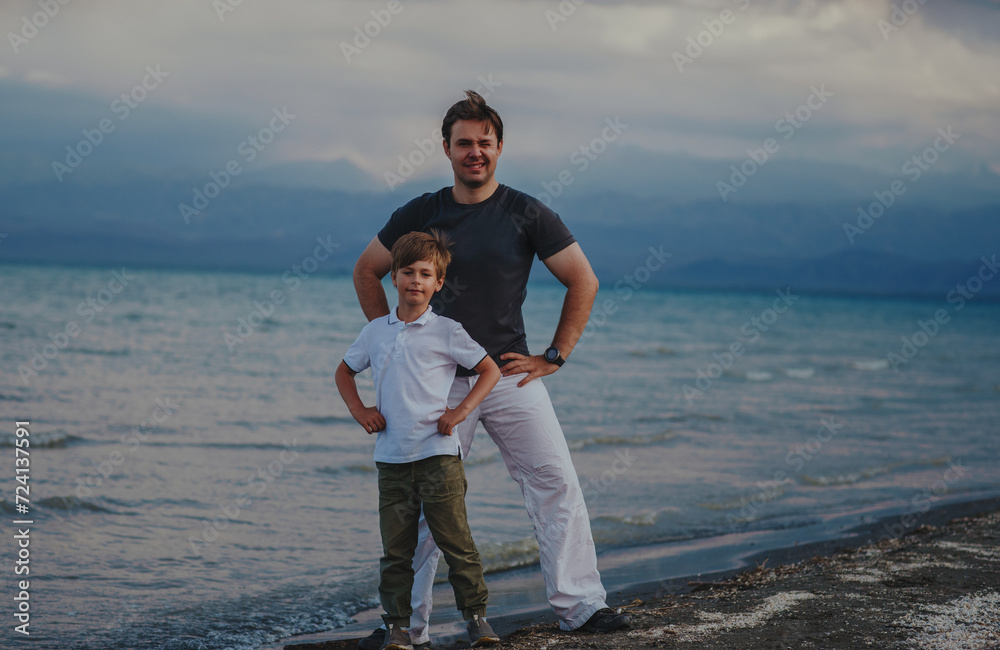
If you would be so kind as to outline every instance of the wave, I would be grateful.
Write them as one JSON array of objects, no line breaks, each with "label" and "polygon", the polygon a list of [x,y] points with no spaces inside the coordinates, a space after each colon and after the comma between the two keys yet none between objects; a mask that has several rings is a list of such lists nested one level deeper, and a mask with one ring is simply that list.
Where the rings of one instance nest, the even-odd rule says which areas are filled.
[{"label": "wave", "polygon": [[651,350],[639,349],[633,349],[628,351],[629,356],[641,357],[645,357],[653,355],[666,356],[676,356],[677,352],[673,349],[665,346],[659,346]]},{"label": "wave", "polygon": [[63,352],[88,355],[105,356],[130,356],[130,348],[125,348],[108,350],[91,348],[77,347],[67,347]]},{"label": "wave", "polygon": [[[303,451],[304,447],[296,444],[294,439],[283,438],[281,442],[268,442],[250,443],[228,442],[202,442],[190,443],[190,446],[201,448],[226,449],[284,450],[297,451]],[[164,443],[148,442],[144,445],[151,446],[163,446],[167,447],[188,446],[185,442],[177,443],[170,442]],[[309,450],[319,451],[323,451],[332,449],[338,451],[340,449],[319,445],[309,445]],[[284,444],[287,439],[289,447]]]},{"label": "wave", "polygon": [[786,491],[784,486],[779,485],[765,489],[759,489],[749,494],[731,500],[718,502],[710,501],[696,504],[703,508],[714,511],[725,511],[741,509],[748,505],[755,505],[755,501],[764,503],[772,501],[779,498],[784,495]]},{"label": "wave", "polygon": [[[684,413],[672,415],[665,419],[676,422],[684,422],[704,420],[720,422],[729,419],[725,416],[716,414],[710,414],[694,412],[695,413]],[[663,418],[639,417],[634,419],[635,422],[646,422],[653,421]]]},{"label": "wave", "polygon": [[[74,512],[79,511],[111,513],[113,511],[90,501],[81,500],[75,496],[57,496],[31,501],[31,510],[43,509],[64,512]],[[0,509],[6,514],[21,517],[32,516],[18,513],[14,503],[3,499],[0,503]]]},{"label": "wave", "polygon": [[803,368],[789,368],[784,371],[788,377],[798,379],[807,379],[813,377],[815,373],[814,368],[808,367]]},{"label": "wave", "polygon": [[747,371],[744,376],[745,379],[749,381],[767,381],[773,378],[773,373],[766,371]]},{"label": "wave", "polygon": [[[132,603],[121,597],[122,607],[106,620],[106,624],[80,632],[71,640],[64,640],[60,647],[75,648],[103,647],[112,650],[130,650],[134,648],[193,648],[243,650],[275,646],[280,640],[295,636],[330,631],[350,624],[357,613],[378,606],[378,599],[370,595],[375,588],[373,583],[365,579],[354,585],[310,580],[294,587],[230,598],[190,599],[183,604],[144,604],[141,598]],[[143,587],[166,585],[173,590],[176,580],[143,583]]]},{"label": "wave", "polygon": [[890,473],[903,464],[892,464],[894,465],[877,466],[863,469],[848,473],[831,476],[820,475],[815,477],[807,475],[801,475],[800,479],[804,484],[822,487],[849,485],[855,484],[867,479]]},{"label": "wave", "polygon": [[0,401],[26,402],[26,400],[22,397],[15,395],[0,393]]},{"label": "wave", "polygon": [[[572,451],[580,451],[591,446],[644,446],[672,440],[679,435],[669,429],[656,434],[630,437],[604,436],[595,436],[579,439],[567,440],[568,448]],[[476,453],[463,461],[466,467],[483,465],[502,460],[502,456],[498,453],[484,453],[476,448]]]},{"label": "wave", "polygon": [[946,465],[951,459],[949,455],[935,458],[922,460],[901,462],[865,468],[854,471],[836,475],[821,475],[817,476],[801,475],[800,479],[804,484],[822,487],[834,486],[853,485],[865,480],[878,476],[892,473],[904,467],[937,466]]},{"label": "wave", "polygon": [[342,467],[333,467],[327,466],[316,468],[315,472],[333,476],[340,476],[346,474],[373,474],[378,472],[373,463],[372,465],[353,465]]},{"label": "wave", "polygon": [[652,512],[638,513],[620,516],[602,516],[595,518],[595,521],[605,522],[614,525],[637,526],[652,526],[656,524],[659,517],[659,512]]},{"label": "wave", "polygon": [[[539,548],[537,540],[533,537],[510,542],[488,542],[477,545],[485,574],[486,573],[493,573],[521,567],[537,565],[539,561]],[[446,566],[442,561],[441,565]]]},{"label": "wave", "polygon": [[853,369],[863,371],[878,371],[888,369],[888,360],[884,358],[880,358],[876,359],[853,360],[848,365]]},{"label": "wave", "polygon": [[350,424],[355,424],[355,420],[350,416],[334,416],[299,416],[296,420],[310,424],[322,425],[337,424],[341,424],[345,423]]},{"label": "wave", "polygon": [[577,440],[567,440],[568,446],[571,451],[578,451],[591,446],[645,446],[675,439],[678,434],[668,428],[660,433],[629,437],[607,436],[594,436]]},{"label": "wave", "polygon": [[[62,448],[67,446],[71,442],[84,440],[83,438],[71,435],[61,430],[57,429],[49,432],[36,433],[32,432],[29,438],[30,442],[30,448]],[[0,447],[15,447],[17,438],[14,433],[5,433],[0,435]]]},{"label": "wave", "polygon": [[15,329],[17,326],[17,324],[12,322],[6,321],[0,321],[0,329]]}]

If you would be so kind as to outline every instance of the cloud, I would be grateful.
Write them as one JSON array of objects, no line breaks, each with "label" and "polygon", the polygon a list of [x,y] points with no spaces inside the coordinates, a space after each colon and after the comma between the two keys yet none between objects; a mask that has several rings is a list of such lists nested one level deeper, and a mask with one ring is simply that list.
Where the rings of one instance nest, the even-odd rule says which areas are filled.
[{"label": "cloud", "polygon": [[[141,147],[120,146],[123,154],[200,168],[261,125],[273,108],[285,106],[300,117],[271,153],[280,160],[350,160],[378,178],[438,126],[445,109],[486,77],[501,82],[490,99],[507,124],[507,159],[563,160],[593,137],[605,118],[618,116],[632,125],[623,141],[655,153],[721,160],[743,157],[745,150],[774,135],[776,122],[805,102],[815,85],[825,84],[835,95],[783,148],[781,155],[891,171],[942,125],[966,134],[943,165],[996,164],[1000,136],[993,127],[1000,102],[997,4],[967,1],[940,8],[925,3],[886,37],[878,22],[893,19],[891,1],[846,0],[673,2],[556,2],[444,0],[400,3],[401,10],[391,16],[381,3],[309,0],[293,3],[243,3],[220,17],[208,2],[188,0],[167,3],[98,0],[68,4],[18,54],[5,58],[0,75],[37,88],[59,86],[105,106],[141,81],[146,66],[160,65],[172,75],[143,108],[150,129]],[[12,2],[0,7],[0,24],[14,26],[37,8],[34,2]],[[46,112],[74,134],[80,129],[80,114]],[[675,57],[701,38],[701,52],[679,72]],[[448,169],[441,154],[418,172],[433,176]],[[347,61],[342,44],[361,50]],[[179,133],[189,152],[174,144]],[[553,24],[551,11],[566,19]]]}]

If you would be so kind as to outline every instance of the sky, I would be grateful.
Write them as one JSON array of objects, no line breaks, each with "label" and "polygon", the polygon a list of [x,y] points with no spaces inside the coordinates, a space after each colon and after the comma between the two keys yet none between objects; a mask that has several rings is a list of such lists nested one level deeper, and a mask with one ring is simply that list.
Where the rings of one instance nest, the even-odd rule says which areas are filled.
[{"label": "sky", "polygon": [[[663,2],[406,0],[396,1],[246,0],[6,0],[0,7],[0,124],[0,163],[55,179],[53,165],[103,122],[108,131],[83,165],[119,163],[138,169],[186,169],[205,174],[245,155],[236,153],[249,137],[276,125],[254,166],[297,161],[349,161],[379,183],[400,170],[400,155],[420,162],[418,151],[434,134],[446,109],[468,88],[481,90],[505,121],[504,159],[521,166],[571,167],[574,151],[595,155],[614,150],[617,163],[638,173],[662,160],[742,161],[775,138],[774,158],[845,165],[897,176],[906,161],[934,144],[941,128],[957,134],[932,164],[942,172],[961,174],[973,170],[1000,178],[1000,2],[984,0],[850,0]],[[412,169],[414,178],[448,173],[437,143],[432,156]]]}]

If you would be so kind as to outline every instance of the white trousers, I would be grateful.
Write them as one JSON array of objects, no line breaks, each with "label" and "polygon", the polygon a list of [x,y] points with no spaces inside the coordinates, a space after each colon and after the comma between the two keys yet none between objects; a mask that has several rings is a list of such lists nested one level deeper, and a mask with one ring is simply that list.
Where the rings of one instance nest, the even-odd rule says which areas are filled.
[{"label": "white trousers", "polygon": [[[597,569],[595,548],[584,498],[565,438],[544,385],[539,378],[518,389],[517,383],[525,377],[521,374],[502,378],[482,403],[454,431],[459,437],[464,459],[468,457],[477,423],[481,421],[500,451],[509,473],[520,487],[540,550],[540,561],[549,603],[560,620],[560,629],[573,630],[586,622],[594,612],[606,606],[606,594]],[[427,622],[432,608],[432,586],[440,554],[421,515],[418,546],[413,561],[415,576],[411,598],[413,610],[410,633],[413,644],[428,642]],[[456,377],[449,396],[449,404],[453,409],[469,393],[478,377]]]}]

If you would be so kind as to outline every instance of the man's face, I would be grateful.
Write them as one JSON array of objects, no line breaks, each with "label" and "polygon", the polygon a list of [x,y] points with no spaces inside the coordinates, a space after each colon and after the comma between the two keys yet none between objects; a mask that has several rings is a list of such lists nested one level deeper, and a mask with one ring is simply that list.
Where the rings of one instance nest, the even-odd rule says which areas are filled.
[{"label": "man's face", "polygon": [[452,164],[456,181],[470,188],[479,188],[493,180],[498,158],[502,150],[502,142],[498,142],[495,133],[491,130],[488,122],[460,120],[453,124],[450,143],[444,143],[445,152]]}]

